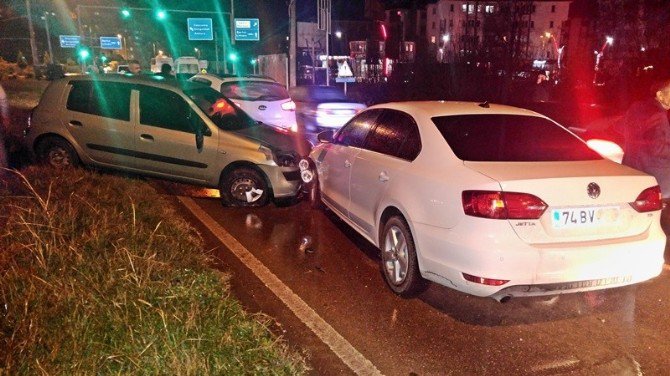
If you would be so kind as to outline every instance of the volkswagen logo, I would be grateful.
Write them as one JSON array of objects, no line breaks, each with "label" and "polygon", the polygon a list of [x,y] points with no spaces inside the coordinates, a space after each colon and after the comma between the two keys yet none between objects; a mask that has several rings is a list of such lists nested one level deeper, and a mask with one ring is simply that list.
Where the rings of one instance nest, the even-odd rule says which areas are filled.
[{"label": "volkswagen logo", "polygon": [[263,105],[261,105],[257,108],[262,111],[263,111],[267,109],[267,106]]},{"label": "volkswagen logo", "polygon": [[598,198],[601,192],[601,190],[598,184],[594,182],[591,182],[587,187],[587,193],[590,198],[594,199]]}]

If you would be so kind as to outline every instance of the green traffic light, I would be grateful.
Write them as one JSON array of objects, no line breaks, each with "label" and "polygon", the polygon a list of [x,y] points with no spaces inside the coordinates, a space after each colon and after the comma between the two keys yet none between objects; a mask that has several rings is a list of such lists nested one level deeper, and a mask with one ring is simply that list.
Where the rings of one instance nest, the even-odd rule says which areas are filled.
[{"label": "green traffic light", "polygon": [[125,8],[121,10],[121,14],[123,18],[129,18],[131,14],[129,9],[125,9]]},{"label": "green traffic light", "polygon": [[237,53],[233,52],[231,52],[228,56],[229,60],[232,62],[236,62],[238,60],[238,56]]},{"label": "green traffic light", "polygon": [[83,60],[87,59],[90,55],[89,51],[86,49],[81,49],[78,53],[79,57]]},{"label": "green traffic light", "polygon": [[158,10],[156,13],[156,18],[160,20],[162,20],[166,19],[167,15],[167,12],[164,10]]},{"label": "green traffic light", "polygon": [[100,59],[104,64],[107,60],[107,57],[103,55],[103,56],[100,57]]}]

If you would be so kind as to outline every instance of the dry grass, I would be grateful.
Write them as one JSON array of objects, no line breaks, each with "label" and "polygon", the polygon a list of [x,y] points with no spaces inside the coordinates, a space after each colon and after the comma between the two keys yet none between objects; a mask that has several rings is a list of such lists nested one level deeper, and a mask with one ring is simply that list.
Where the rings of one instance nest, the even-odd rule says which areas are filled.
[{"label": "dry grass", "polygon": [[223,374],[302,374],[306,368],[304,360],[288,351],[284,343],[270,334],[261,316],[250,317],[229,294],[225,275],[208,268],[208,259],[203,255],[201,239],[185,221],[178,217],[171,206],[143,182],[78,170],[55,172],[42,168],[31,167],[0,184],[0,350],[0,374],[169,374],[192,375]]}]

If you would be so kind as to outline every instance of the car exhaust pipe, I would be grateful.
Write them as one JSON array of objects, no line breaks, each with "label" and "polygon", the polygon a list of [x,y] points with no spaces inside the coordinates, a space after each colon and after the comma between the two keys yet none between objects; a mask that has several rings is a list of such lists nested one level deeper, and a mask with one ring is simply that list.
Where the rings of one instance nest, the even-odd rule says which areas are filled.
[{"label": "car exhaust pipe", "polygon": [[512,295],[504,295],[506,296],[498,297],[498,296],[493,299],[497,300],[497,301],[502,304],[506,303],[510,301],[512,297]]}]

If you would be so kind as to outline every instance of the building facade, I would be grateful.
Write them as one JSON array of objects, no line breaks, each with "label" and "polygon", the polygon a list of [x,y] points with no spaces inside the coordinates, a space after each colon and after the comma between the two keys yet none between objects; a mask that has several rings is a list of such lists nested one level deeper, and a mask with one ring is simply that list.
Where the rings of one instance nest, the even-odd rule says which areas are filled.
[{"label": "building facade", "polygon": [[523,45],[521,49],[526,60],[558,60],[560,56],[562,28],[563,24],[568,18],[568,13],[571,0],[538,1],[468,1],[441,0],[426,6],[426,40],[428,48],[438,61],[449,62],[470,54],[482,48],[485,40],[497,32],[491,22],[503,7],[517,7],[518,20],[508,22],[515,22],[514,28],[519,35],[519,39]]}]

